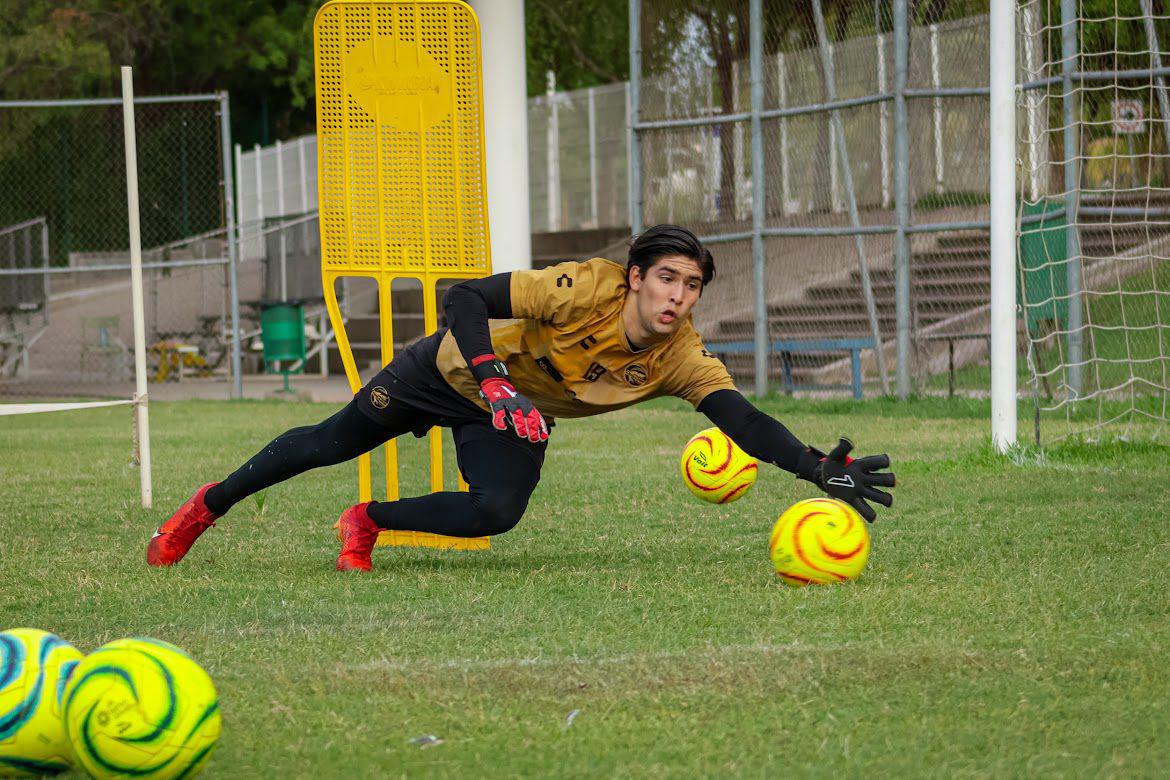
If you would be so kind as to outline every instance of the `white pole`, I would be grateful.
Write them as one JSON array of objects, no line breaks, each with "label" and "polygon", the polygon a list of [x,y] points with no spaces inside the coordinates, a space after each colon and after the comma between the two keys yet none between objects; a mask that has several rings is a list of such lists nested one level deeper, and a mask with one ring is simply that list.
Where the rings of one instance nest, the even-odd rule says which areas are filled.
[{"label": "white pole", "polygon": [[308,141],[308,137],[302,137],[297,144],[298,162],[298,181],[300,189],[301,211],[302,215],[307,214],[309,210],[308,191],[308,173],[306,165],[305,150]]},{"label": "white pole", "polygon": [[[745,127],[743,122],[735,122],[733,126],[733,201],[731,205],[733,219],[739,219],[743,209],[740,194],[742,189],[741,184],[746,176],[744,169],[744,131]],[[740,109],[740,73],[739,60],[732,62],[732,109],[733,113],[739,113]]]},{"label": "white pole", "polygon": [[236,196],[235,200],[236,212],[236,230],[241,233],[244,221],[243,179],[242,156],[242,150],[240,144],[234,144],[234,151],[235,169],[236,173],[235,180]]},{"label": "white pole", "polygon": [[[277,216],[283,219],[286,213],[285,194],[284,188],[285,184],[283,170],[284,166],[283,159],[283,143],[278,139],[275,144],[277,189]],[[281,301],[288,301],[287,278],[287,258],[285,229],[282,221],[279,228],[280,294]]]},{"label": "white pole", "polygon": [[592,227],[598,227],[597,155],[596,142],[595,90],[595,89],[589,86],[587,94],[588,98],[589,161],[590,183],[590,219]]},{"label": "white pole", "polygon": [[[1041,137],[1040,124],[1040,105],[1041,95],[1037,89],[1025,92],[1026,116],[1026,137],[1028,161],[1029,200],[1036,203],[1040,197],[1040,183],[1041,153],[1046,154],[1047,137]],[[1022,8],[1024,42],[1025,72],[1028,81],[1037,80],[1042,76],[1038,65],[1039,55],[1038,16],[1035,4],[1028,4]]]},{"label": "white pole", "polygon": [[[791,201],[790,170],[788,121],[787,117],[781,117],[780,122],[781,173],[781,212],[785,215],[789,214],[789,205]],[[788,108],[785,53],[781,52],[777,54],[778,70],[779,108]]]},{"label": "white pole", "polygon": [[[842,213],[845,209],[840,189],[838,169],[838,148],[836,136],[836,125],[833,121],[833,113],[826,113],[828,128],[829,157],[830,175],[830,192],[831,208],[834,213]],[[833,44],[830,40],[827,44],[829,61],[833,62],[834,50]]]},{"label": "white pole", "polygon": [[546,134],[547,144],[546,156],[548,179],[547,205],[548,209],[548,231],[553,232],[560,230],[560,182],[559,159],[559,120],[556,90],[555,73],[549,69],[546,73],[546,96],[548,115],[548,121]]},{"label": "white pole", "polygon": [[492,268],[497,273],[531,268],[531,226],[528,144],[529,146],[524,0],[471,0],[479,20],[483,71],[483,122],[485,137],[485,162]]},{"label": "white pole", "polygon": [[[944,190],[944,159],[942,129],[943,122],[942,111],[942,98],[937,96],[933,100],[935,171],[935,192],[941,195]],[[938,46],[938,27],[935,23],[930,28],[930,48],[932,84],[935,91],[941,88]]]},{"label": "white pole", "polygon": [[[889,103],[883,100],[879,105],[879,143],[880,165],[881,200],[882,208],[890,208],[890,168],[888,136],[889,132]],[[876,35],[878,92],[885,94],[888,88],[884,36],[879,30]],[[875,24],[881,18],[875,17]]]},{"label": "white pole", "polygon": [[991,331],[991,368],[992,438],[997,451],[1003,452],[1016,443],[1017,436],[1016,323],[1016,241],[1015,218],[1016,181],[1015,156],[1016,122],[1015,75],[1015,0],[992,0],[990,9],[990,191]]},{"label": "white pole", "polygon": [[[665,136],[666,175],[667,223],[674,224],[674,182],[673,178],[674,172],[674,139],[668,132]],[[665,112],[666,119],[672,118],[672,91],[667,91],[664,96]]]},{"label": "white pole", "polygon": [[636,137],[633,127],[632,118],[634,117],[630,81],[624,82],[625,138],[627,168],[626,173],[627,177],[626,206],[627,219],[633,232],[639,229],[635,225],[636,221],[634,209],[637,200],[635,187],[640,186],[640,175],[635,171],[636,159]]},{"label": "white pole", "polygon": [[256,218],[259,224],[261,230],[263,227],[263,221],[265,216],[263,194],[263,179],[261,154],[262,150],[258,143],[253,147],[254,161],[254,168],[256,195]]},{"label": "white pole", "polygon": [[152,507],[151,465],[148,408],[141,245],[134,106],[132,69],[128,66],[121,66],[128,215],[129,246],[130,250],[136,391],[134,401],[136,416],[137,450],[139,465],[141,501],[142,507],[148,509]]}]

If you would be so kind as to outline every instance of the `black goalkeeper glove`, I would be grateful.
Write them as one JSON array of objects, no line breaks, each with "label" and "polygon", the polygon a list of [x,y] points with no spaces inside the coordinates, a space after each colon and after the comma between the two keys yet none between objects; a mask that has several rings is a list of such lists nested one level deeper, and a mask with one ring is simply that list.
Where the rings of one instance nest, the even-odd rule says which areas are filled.
[{"label": "black goalkeeper glove", "polygon": [[854,447],[849,439],[842,437],[837,445],[828,455],[810,447],[802,454],[798,468],[798,477],[813,482],[830,496],[844,502],[854,508],[867,522],[873,522],[877,513],[865,501],[873,501],[887,507],[892,507],[893,497],[888,493],[875,488],[880,487],[893,488],[896,484],[895,474],[888,472],[876,473],[880,469],[887,469],[891,463],[887,454],[852,459],[848,454]]}]

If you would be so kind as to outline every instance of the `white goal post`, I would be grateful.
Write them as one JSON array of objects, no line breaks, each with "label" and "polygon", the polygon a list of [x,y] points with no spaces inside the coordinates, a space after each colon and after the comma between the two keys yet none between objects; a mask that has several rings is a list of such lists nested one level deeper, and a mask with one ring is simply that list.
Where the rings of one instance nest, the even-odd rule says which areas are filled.
[{"label": "white goal post", "polygon": [[136,388],[134,400],[135,410],[135,445],[140,477],[141,505],[145,508],[152,508],[152,487],[146,367],[145,324],[143,296],[141,243],[133,87],[132,67],[122,65],[121,72],[127,189],[128,220],[134,343],[134,364]]},{"label": "white goal post", "polygon": [[1016,443],[1017,432],[1016,223],[1016,47],[1015,42],[1016,0],[991,0],[990,7],[990,227],[990,275],[991,393],[992,439],[997,451],[1004,452]]}]

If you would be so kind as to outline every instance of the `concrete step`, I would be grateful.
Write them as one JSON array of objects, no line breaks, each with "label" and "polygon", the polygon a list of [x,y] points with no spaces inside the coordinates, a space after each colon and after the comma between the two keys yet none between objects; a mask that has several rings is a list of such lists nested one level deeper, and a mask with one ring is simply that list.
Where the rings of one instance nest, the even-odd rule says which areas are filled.
[{"label": "concrete step", "polygon": [[[911,288],[914,293],[921,296],[930,297],[937,293],[944,294],[954,290],[971,290],[976,289],[989,290],[990,280],[989,268],[982,273],[970,271],[964,273],[932,276],[917,276],[911,280]],[[832,302],[838,300],[863,300],[862,286],[859,278],[852,283],[835,285],[823,285],[809,288],[805,297],[811,300]],[[892,273],[871,276],[871,287],[876,299],[895,296],[895,280]]]}]

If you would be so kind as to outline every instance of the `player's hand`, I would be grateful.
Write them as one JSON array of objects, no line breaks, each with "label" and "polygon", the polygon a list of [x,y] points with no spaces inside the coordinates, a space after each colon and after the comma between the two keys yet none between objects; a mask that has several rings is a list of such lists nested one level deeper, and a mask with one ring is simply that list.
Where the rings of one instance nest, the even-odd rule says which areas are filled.
[{"label": "player's hand", "polygon": [[505,379],[499,378],[489,378],[480,383],[480,393],[491,409],[493,426],[500,431],[506,431],[510,425],[517,435],[534,443],[545,441],[549,438],[549,430],[546,422],[528,398],[518,392],[512,384]]},{"label": "player's hand", "polygon": [[892,507],[893,497],[877,487],[893,488],[897,483],[894,473],[879,470],[888,469],[890,462],[888,455],[882,454],[853,459],[848,454],[854,446],[849,439],[842,437],[835,448],[827,455],[811,447],[805,457],[816,460],[809,475],[800,475],[818,485],[829,495],[850,505],[869,523],[876,519],[876,511],[865,502],[872,501],[887,507]]}]

